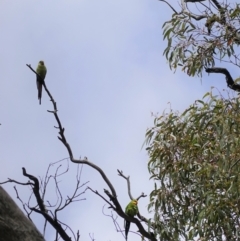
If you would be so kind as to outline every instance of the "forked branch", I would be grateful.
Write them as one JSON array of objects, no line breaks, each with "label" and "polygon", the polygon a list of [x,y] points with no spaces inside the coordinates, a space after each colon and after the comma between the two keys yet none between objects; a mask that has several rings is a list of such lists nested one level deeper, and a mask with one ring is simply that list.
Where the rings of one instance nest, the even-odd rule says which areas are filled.
[{"label": "forked branch", "polygon": [[[145,237],[149,239],[149,240],[156,241],[156,238],[154,237],[144,229],[141,223],[138,219],[127,216],[122,209],[117,198],[117,194],[112,184],[104,172],[100,167],[93,163],[89,161],[88,160],[86,156],[84,159],[74,159],[72,151],[70,146],[68,143],[64,132],[65,130],[62,125],[59,117],[57,111],[57,105],[55,101],[47,88],[46,84],[44,82],[44,88],[49,96],[50,100],[53,104],[53,111],[47,111],[53,114],[57,122],[58,126],[56,127],[59,131],[59,135],[58,138],[63,144],[66,148],[68,152],[70,159],[73,163],[82,164],[88,165],[94,169],[99,172],[105,182],[110,189],[111,193],[105,189],[104,190],[105,194],[109,197],[111,201],[114,205],[113,209],[117,212],[117,214],[123,218],[136,224],[138,228],[140,233]],[[36,75],[36,72],[32,69],[30,65],[26,65],[33,71]],[[98,192],[97,195],[101,196]]]},{"label": "forked branch", "polygon": [[139,200],[141,197],[145,197],[148,196],[143,193],[137,198],[133,198],[132,194],[131,193],[130,177],[131,176],[126,177],[123,173],[124,172],[117,169],[118,173],[118,175],[124,178],[125,180],[126,178],[128,189],[128,193],[129,197],[131,200],[135,199]]},{"label": "forked branch", "polygon": [[38,179],[34,176],[27,173],[25,168],[22,168],[23,172],[23,175],[27,177],[31,180],[32,180],[34,184],[33,187],[33,192],[34,194],[39,207],[39,209],[35,208],[29,208],[32,210],[44,216],[44,217],[54,228],[57,231],[64,241],[71,241],[71,239],[67,234],[60,224],[57,219],[54,219],[48,214],[40,194],[39,190],[40,188]]},{"label": "forked branch", "polygon": [[[43,85],[50,99],[50,100],[53,104],[54,111],[48,111],[48,112],[53,114],[57,122],[58,126],[56,127],[59,131],[59,135],[58,138],[63,144],[66,148],[68,152],[71,162],[85,164],[90,166],[94,169],[98,171],[110,189],[112,193],[112,195],[116,197],[117,195],[115,190],[113,186],[102,169],[93,163],[90,162],[86,157],[83,159],[75,159],[73,156],[73,154],[71,148],[66,139],[64,131],[65,131],[64,127],[62,125],[59,117],[57,111],[57,104],[54,99],[47,87],[45,82],[44,81]],[[27,64],[27,68],[28,67],[36,74],[37,74],[35,70],[32,69],[31,65]]]}]

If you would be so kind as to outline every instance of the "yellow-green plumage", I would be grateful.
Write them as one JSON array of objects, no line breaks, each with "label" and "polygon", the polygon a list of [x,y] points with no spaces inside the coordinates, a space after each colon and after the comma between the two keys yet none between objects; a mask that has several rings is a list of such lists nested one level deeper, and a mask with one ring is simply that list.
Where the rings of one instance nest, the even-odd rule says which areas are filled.
[{"label": "yellow-green plumage", "polygon": [[44,82],[45,77],[47,72],[46,66],[45,66],[43,61],[39,61],[39,63],[37,67],[36,72],[38,74],[37,77],[37,82],[36,80],[37,84],[38,94],[39,104],[41,104],[42,90],[42,86]]},{"label": "yellow-green plumage", "polygon": [[[125,213],[127,215],[130,217],[133,217],[138,214],[138,207],[137,205],[138,201],[136,200],[131,200],[131,202],[126,206]],[[130,227],[130,222],[126,220],[125,221],[125,236],[127,241],[127,238]]]}]

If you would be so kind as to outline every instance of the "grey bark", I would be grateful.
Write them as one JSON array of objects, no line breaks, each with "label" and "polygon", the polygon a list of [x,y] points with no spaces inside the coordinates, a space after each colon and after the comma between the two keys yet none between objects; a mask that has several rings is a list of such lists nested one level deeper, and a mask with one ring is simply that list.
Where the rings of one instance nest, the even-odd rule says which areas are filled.
[{"label": "grey bark", "polygon": [[0,241],[45,241],[44,238],[33,223],[28,219],[12,199],[4,189],[0,186]]}]

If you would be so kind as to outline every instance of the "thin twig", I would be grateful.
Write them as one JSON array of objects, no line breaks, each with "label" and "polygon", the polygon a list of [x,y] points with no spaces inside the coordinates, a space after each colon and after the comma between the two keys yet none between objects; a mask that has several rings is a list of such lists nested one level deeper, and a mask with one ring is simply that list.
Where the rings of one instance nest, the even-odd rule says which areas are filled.
[{"label": "thin twig", "polygon": [[73,235],[74,239],[77,240],[77,239],[73,231],[70,226],[65,223],[61,221],[59,221],[62,225],[66,226],[66,230],[69,229]]},{"label": "thin twig", "polygon": [[179,13],[167,2],[168,1],[163,0],[158,0],[164,2],[177,14]]},{"label": "thin twig", "polygon": [[92,191],[94,193],[101,197],[105,202],[109,204],[109,208],[111,208],[115,210],[116,211],[114,206],[109,202],[100,194],[99,193],[98,191],[95,191],[89,187],[85,188],[88,189]]},{"label": "thin twig", "polygon": [[75,240],[79,241],[80,239],[80,234],[78,229],[77,234],[77,239]]},{"label": "thin twig", "polygon": [[94,237],[94,233],[91,235],[89,232],[89,236],[92,241],[95,241]]},{"label": "thin twig", "polygon": [[0,182],[0,186],[2,184],[10,183],[11,182],[22,185],[29,185],[33,186],[34,184],[30,182],[24,183],[16,181],[12,179],[8,178],[8,181],[2,182]]},{"label": "thin twig", "polygon": [[141,197],[145,198],[143,197],[147,197],[147,195],[145,195],[142,191],[142,194],[137,198],[135,199],[139,200]]},{"label": "thin twig", "polygon": [[130,180],[130,176],[126,177],[123,173],[124,172],[117,169],[118,173],[118,175],[122,177],[127,180],[128,192],[129,197],[132,201],[134,199],[131,193]]},{"label": "thin twig", "polygon": [[125,239],[124,230],[121,230],[120,226],[117,221],[118,216],[117,215],[114,219],[113,213],[111,211],[111,215],[105,213],[104,210],[105,204],[102,209],[102,211],[103,215],[111,218],[113,222],[117,232],[120,232]]},{"label": "thin twig", "polygon": [[27,208],[26,210],[26,204],[24,204],[18,193],[16,186],[14,186],[14,189],[16,193],[18,201],[19,199],[21,203],[23,207],[23,208],[27,214],[28,217],[31,222],[32,222],[32,219],[30,217],[31,212],[28,212]]},{"label": "thin twig", "polygon": [[33,192],[35,196],[37,202],[40,209],[40,210],[36,208],[29,208],[32,210],[43,215],[46,220],[53,226],[57,233],[61,236],[63,240],[67,241],[71,241],[71,239],[64,230],[58,222],[58,220],[56,219],[54,219],[49,215],[48,214],[42,199],[41,198],[39,191],[39,183],[38,179],[34,176],[27,173],[25,168],[22,168],[23,171],[23,175],[27,177],[34,182]]}]

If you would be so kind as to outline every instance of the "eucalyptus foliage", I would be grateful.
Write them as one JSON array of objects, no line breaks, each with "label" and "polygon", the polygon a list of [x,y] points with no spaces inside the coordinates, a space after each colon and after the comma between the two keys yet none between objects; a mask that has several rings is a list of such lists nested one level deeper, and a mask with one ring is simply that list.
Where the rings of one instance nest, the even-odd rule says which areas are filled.
[{"label": "eucalyptus foliage", "polygon": [[240,4],[236,2],[225,1],[209,0],[202,2],[198,2],[194,3],[181,0],[181,5],[179,1],[173,0],[168,1],[160,0],[161,1],[167,3],[173,11],[171,18],[163,24],[163,36],[166,41],[167,39],[167,46],[164,51],[164,54],[168,61],[171,69],[175,70],[179,67],[190,76],[201,76],[204,69],[204,67],[214,67],[216,61],[221,61],[233,64],[239,67],[240,65],[239,51],[240,37]]},{"label": "eucalyptus foliage", "polygon": [[207,240],[240,240],[240,222],[239,218],[240,200],[240,138],[240,102],[238,97],[233,97],[229,99],[225,99],[220,96],[215,96],[211,93],[207,93],[202,100],[198,100],[182,113],[176,113],[171,110],[167,113],[163,113],[160,117],[156,117],[154,121],[154,127],[147,131],[146,136],[147,149],[150,158],[148,164],[148,168],[152,178],[155,182],[155,186],[150,195],[150,199],[149,210],[154,213],[154,217],[150,222],[159,240]]}]

